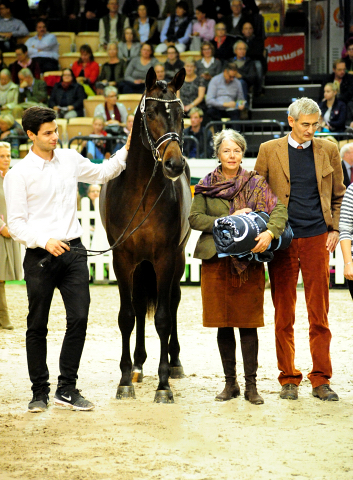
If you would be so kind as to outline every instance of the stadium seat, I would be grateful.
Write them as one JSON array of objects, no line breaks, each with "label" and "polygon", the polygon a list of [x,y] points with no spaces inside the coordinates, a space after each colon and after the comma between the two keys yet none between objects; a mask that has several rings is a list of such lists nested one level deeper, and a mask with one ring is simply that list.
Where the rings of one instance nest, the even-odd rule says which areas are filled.
[{"label": "stadium seat", "polygon": [[186,58],[191,57],[196,61],[202,58],[201,55],[200,51],[186,51],[179,54],[181,60],[185,62]]},{"label": "stadium seat", "polygon": [[75,34],[72,32],[50,32],[55,35],[58,41],[59,45],[59,55],[60,55],[74,51],[75,47]]},{"label": "stadium seat", "polygon": [[12,63],[16,61],[17,61],[17,57],[15,53],[16,52],[4,52],[3,55],[3,59],[5,64],[8,66]]},{"label": "stadium seat", "polygon": [[67,126],[67,135],[69,140],[77,136],[86,136],[91,134],[92,130],[93,118],[91,117],[78,117],[69,119]]},{"label": "stadium seat", "polygon": [[76,35],[75,43],[76,45],[76,51],[79,52],[80,46],[84,44],[88,44],[91,48],[93,52],[94,52],[98,51],[99,45],[99,33],[97,32],[81,32]]},{"label": "stadium seat", "polygon": [[140,94],[122,94],[118,96],[118,102],[119,102],[123,103],[126,108],[128,112],[128,114],[134,114],[135,110],[139,103],[141,99],[142,95]]},{"label": "stadium seat", "polygon": [[66,53],[62,55],[59,56],[59,62],[61,69],[68,68],[72,68],[73,63],[80,58],[80,53],[78,52],[69,52],[71,53]]},{"label": "stadium seat", "polygon": [[84,104],[85,116],[89,117],[93,117],[94,115],[95,108],[100,104],[104,103],[105,97],[104,99],[104,95],[98,95],[94,96],[91,96],[84,100]]}]

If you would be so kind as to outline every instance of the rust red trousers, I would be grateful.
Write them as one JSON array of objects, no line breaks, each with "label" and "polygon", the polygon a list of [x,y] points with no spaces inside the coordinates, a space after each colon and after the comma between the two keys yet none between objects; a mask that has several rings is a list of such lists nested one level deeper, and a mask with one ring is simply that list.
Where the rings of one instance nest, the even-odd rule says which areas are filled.
[{"label": "rust red trousers", "polygon": [[299,270],[302,272],[309,324],[309,340],[313,366],[308,376],[314,388],[323,384],[328,384],[332,374],[330,351],[331,334],[328,322],[329,298],[329,253],[326,248],[327,233],[313,237],[294,239],[288,249],[275,252],[275,258],[269,264],[272,298],[275,309],[275,330],[278,367],[281,373],[278,378],[281,385],[292,383],[299,385],[304,375],[295,367],[295,351],[294,332],[296,297],[296,292]]}]

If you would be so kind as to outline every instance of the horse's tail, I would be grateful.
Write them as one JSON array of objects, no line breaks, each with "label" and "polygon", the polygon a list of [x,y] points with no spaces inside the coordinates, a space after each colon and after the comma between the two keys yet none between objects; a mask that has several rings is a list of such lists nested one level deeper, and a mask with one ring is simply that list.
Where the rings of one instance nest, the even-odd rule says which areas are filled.
[{"label": "horse's tail", "polygon": [[139,308],[143,309],[147,307],[147,315],[154,315],[157,305],[157,286],[156,275],[152,264],[148,261],[144,261],[136,267],[133,280],[133,302],[136,314]]}]

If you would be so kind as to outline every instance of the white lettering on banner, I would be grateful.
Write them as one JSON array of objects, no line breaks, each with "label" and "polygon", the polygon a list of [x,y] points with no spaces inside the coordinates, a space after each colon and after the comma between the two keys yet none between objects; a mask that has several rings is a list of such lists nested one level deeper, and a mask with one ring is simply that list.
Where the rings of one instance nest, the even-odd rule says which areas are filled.
[{"label": "white lettering on banner", "polygon": [[269,56],[268,59],[269,62],[275,62],[286,61],[302,55],[304,53],[302,48],[301,48],[296,51],[294,51],[288,54],[277,56]]}]

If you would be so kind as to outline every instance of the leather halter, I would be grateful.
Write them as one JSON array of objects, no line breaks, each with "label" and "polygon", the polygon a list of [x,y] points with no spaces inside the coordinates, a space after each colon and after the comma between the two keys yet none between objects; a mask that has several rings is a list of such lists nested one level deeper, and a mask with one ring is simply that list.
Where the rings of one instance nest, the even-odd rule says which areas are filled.
[{"label": "leather halter", "polygon": [[[169,144],[173,141],[177,142],[182,152],[183,152],[184,134],[183,130],[184,125],[182,120],[182,132],[181,137],[175,132],[169,132],[159,137],[155,142],[148,129],[146,114],[146,101],[151,100],[159,102],[164,103],[166,108],[166,113],[170,116],[170,112],[169,103],[178,103],[183,106],[181,99],[178,98],[170,100],[152,97],[146,97],[146,94],[144,94],[141,101],[140,106],[140,113],[141,111],[143,125],[149,145],[153,155],[155,161],[162,161],[166,150]],[[160,155],[159,148],[164,142],[168,142],[165,148],[162,156]]]}]

